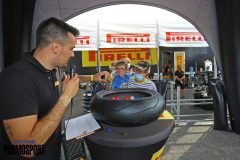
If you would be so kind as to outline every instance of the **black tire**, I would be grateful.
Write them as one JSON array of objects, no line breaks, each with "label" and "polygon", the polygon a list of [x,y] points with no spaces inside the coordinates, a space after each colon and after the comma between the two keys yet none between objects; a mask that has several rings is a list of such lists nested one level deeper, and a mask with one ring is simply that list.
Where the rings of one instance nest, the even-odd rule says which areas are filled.
[{"label": "black tire", "polygon": [[[108,91],[102,91],[97,93],[91,100],[90,109],[96,119],[113,125],[122,126],[134,126],[146,124],[151,122],[157,119],[164,110],[164,98],[157,92],[153,90],[147,89],[127,89],[119,88],[121,89],[116,89]],[[110,98],[114,96],[124,97],[122,96],[130,96],[141,97],[141,98],[130,100],[125,100],[121,98],[120,100],[114,100]]]}]

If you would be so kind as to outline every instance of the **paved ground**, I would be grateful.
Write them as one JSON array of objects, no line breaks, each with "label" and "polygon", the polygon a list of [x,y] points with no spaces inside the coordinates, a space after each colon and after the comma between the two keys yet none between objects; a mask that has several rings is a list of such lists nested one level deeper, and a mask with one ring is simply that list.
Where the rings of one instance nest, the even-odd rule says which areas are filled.
[{"label": "paved ground", "polygon": [[190,125],[192,126],[186,125],[188,126],[176,126],[173,132],[169,138],[167,142],[166,147],[164,153],[163,160],[240,160],[240,136],[232,132],[222,131],[218,131],[213,129],[212,125]]},{"label": "paved ground", "polygon": [[[176,126],[173,132],[169,138],[167,142],[162,160],[240,160],[240,135],[234,133],[230,131],[218,131],[213,129],[213,121],[209,121],[203,125],[203,123],[182,123]],[[207,107],[188,106],[184,106],[181,110],[181,114],[192,114],[213,113],[213,111]],[[72,109],[72,118],[80,115],[84,113],[82,106],[82,89],[78,94],[74,100],[74,106]],[[193,90],[187,90],[186,93],[186,97],[191,98]],[[199,121],[206,119],[212,119],[213,117],[206,116],[204,117],[198,117]],[[70,111],[69,107],[65,115],[65,119],[69,118]]]}]

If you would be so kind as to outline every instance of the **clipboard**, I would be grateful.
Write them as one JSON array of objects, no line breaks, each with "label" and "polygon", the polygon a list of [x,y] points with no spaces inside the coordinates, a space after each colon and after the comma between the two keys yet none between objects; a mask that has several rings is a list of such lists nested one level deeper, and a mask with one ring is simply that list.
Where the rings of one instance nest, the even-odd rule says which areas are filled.
[{"label": "clipboard", "polygon": [[96,132],[101,130],[101,126],[99,124],[93,116],[92,113],[88,113],[88,114],[83,115],[69,120],[68,124],[66,127],[67,121],[65,121],[66,133],[66,140],[70,140],[75,138],[77,139],[82,138],[95,133]]},{"label": "clipboard", "polygon": [[86,133],[78,137],[75,138],[77,139],[84,138],[85,137],[100,131],[103,131],[102,128],[100,128],[96,130],[88,133]]}]

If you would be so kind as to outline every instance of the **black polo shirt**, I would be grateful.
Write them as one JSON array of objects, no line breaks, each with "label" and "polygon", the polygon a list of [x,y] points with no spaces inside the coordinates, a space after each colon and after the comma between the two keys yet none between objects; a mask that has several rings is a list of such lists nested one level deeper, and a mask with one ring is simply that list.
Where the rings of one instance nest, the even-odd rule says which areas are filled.
[{"label": "black polo shirt", "polygon": [[[184,76],[184,72],[182,70],[179,70],[175,71],[175,76],[179,78],[182,78]],[[184,84],[183,84],[179,81],[176,79],[175,80],[175,87],[176,89],[178,85],[179,87],[180,85],[181,89],[184,89]]]},{"label": "black polo shirt", "polygon": [[178,70],[176,71],[175,72],[175,76],[180,77],[178,78],[182,78],[184,76],[184,72],[182,70]]},{"label": "black polo shirt", "polygon": [[[3,145],[10,144],[10,142],[6,133],[3,126],[3,120],[8,119],[26,116],[33,115],[37,115],[39,120],[40,119],[50,112],[59,98],[58,85],[54,71],[50,71],[46,69],[29,53],[24,57],[21,61],[14,64],[5,69],[0,75],[0,145],[0,158],[5,160],[9,159],[20,160],[25,158],[19,156],[11,157],[4,157],[3,153],[1,153],[1,148]],[[61,127],[60,123],[59,125],[48,141],[44,145],[44,156],[36,156],[30,159],[43,160],[54,160],[59,158],[60,154],[60,145]]]}]

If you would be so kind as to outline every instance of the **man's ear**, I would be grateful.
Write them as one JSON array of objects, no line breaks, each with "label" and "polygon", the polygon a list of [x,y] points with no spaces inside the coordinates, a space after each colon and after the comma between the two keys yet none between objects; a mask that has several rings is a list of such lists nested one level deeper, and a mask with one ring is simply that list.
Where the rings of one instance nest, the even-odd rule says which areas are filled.
[{"label": "man's ear", "polygon": [[57,42],[52,42],[50,46],[52,51],[54,54],[58,54],[61,48],[61,45]]}]

